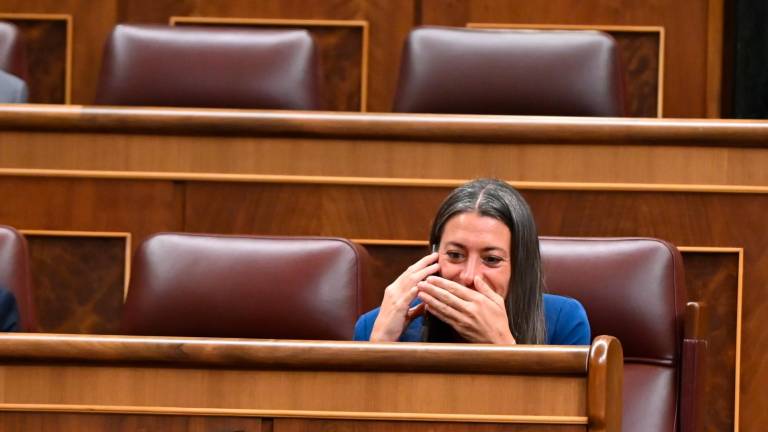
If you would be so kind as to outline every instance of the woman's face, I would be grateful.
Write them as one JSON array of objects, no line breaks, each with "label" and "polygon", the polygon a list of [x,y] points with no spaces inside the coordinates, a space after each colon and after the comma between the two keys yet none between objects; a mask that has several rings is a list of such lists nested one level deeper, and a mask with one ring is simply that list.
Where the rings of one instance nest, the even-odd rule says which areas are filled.
[{"label": "woman's face", "polygon": [[512,270],[510,244],[511,246],[511,233],[508,227],[500,220],[490,217],[468,212],[458,214],[450,218],[445,225],[439,248],[439,262],[441,276],[473,289],[475,276],[481,276],[496,293],[506,298]]}]

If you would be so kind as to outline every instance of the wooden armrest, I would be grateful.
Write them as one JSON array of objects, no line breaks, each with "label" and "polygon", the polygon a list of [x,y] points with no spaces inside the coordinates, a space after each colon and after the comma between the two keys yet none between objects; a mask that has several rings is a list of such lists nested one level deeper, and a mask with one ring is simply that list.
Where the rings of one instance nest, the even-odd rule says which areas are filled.
[{"label": "wooden armrest", "polygon": [[702,303],[696,302],[689,302],[686,304],[685,319],[684,339],[702,340],[706,339],[705,335],[707,331],[707,323],[706,308]]},{"label": "wooden armrest", "polygon": [[707,328],[706,309],[703,305],[697,302],[687,302],[686,309],[684,338],[682,347],[681,394],[680,408],[681,412],[680,432],[696,431],[700,430],[703,396],[706,386],[704,381],[706,374],[708,347],[706,335]]}]

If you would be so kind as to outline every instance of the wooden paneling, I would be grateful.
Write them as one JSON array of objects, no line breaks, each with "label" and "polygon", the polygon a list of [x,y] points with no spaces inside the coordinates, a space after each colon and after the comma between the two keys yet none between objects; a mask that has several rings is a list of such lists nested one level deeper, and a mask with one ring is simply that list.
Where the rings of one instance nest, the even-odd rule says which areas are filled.
[{"label": "wooden paneling", "polygon": [[[717,56],[717,46],[708,47],[708,36],[710,31],[717,32],[718,28],[709,29],[709,1],[681,2],[661,1],[637,3],[631,0],[555,0],[543,2],[496,0],[458,0],[447,2],[440,0],[422,0],[421,5],[422,24],[464,26],[468,23],[507,23],[519,25],[532,24],[607,25],[648,25],[664,27],[667,37],[664,81],[665,93],[664,104],[664,117],[704,117],[708,114],[705,96],[708,90],[706,73],[709,56]],[[713,87],[709,91],[720,90]]]},{"label": "wooden paneling", "polygon": [[104,181],[88,179],[66,179],[2,177],[0,181],[0,196],[4,197],[5,203],[0,209],[0,222],[22,229],[78,231],[111,231],[130,232],[134,238],[140,239],[159,231],[172,231],[182,229],[182,190],[172,182],[133,181],[127,180]]},{"label": "wooden paneling", "polygon": [[624,72],[628,115],[634,117],[663,117],[663,107],[660,103],[663,99],[663,81],[659,75],[662,65],[664,52],[662,47],[663,41],[662,32],[628,32],[616,31],[610,32],[617,41],[620,51],[620,56]]},{"label": "wooden paneling", "polygon": [[459,425],[450,423],[432,422],[408,423],[385,421],[337,421],[293,419],[276,419],[274,423],[274,432],[391,432],[456,432],[460,431],[477,432],[501,432],[505,431],[530,432],[546,430],[556,432],[574,432],[586,430],[583,426],[575,425],[551,425],[543,426],[539,425],[481,424],[469,425],[465,424]]},{"label": "wooden paneling", "polygon": [[[374,187],[337,185],[228,183],[193,182],[188,184],[186,195],[186,229],[195,232],[252,233],[279,235],[338,235],[349,238],[383,238],[387,239],[426,238],[433,213],[445,195],[443,190],[432,188],[421,188],[416,191],[406,187]],[[407,213],[400,210],[406,206],[413,210]]]},{"label": "wooden paneling", "polygon": [[129,242],[129,236],[111,236],[107,234],[90,236],[86,233],[58,235],[55,231],[35,234],[25,233],[28,245],[35,305],[38,312],[40,331],[54,333],[73,333],[112,334],[119,333],[119,317],[121,316],[126,277]]},{"label": "wooden paneling", "polygon": [[71,87],[72,23],[71,16],[67,15],[33,14],[6,14],[0,13],[0,20],[6,20],[16,25],[19,29],[23,43],[26,62],[26,75],[25,80],[29,89],[28,102],[33,103],[64,104],[70,102]]},{"label": "wooden paneling", "polygon": [[[348,113],[338,114],[225,110],[166,109],[11,106],[0,107],[0,144],[4,152],[0,168],[76,170],[73,174],[82,175],[82,171],[133,171],[127,177],[205,179],[207,174],[239,174],[225,179],[235,181],[292,181],[266,177],[270,175],[341,177],[358,177],[347,181],[394,184],[421,178],[432,185],[446,179],[460,180],[481,176],[493,176],[529,182],[622,183],[615,188],[654,189],[663,185],[682,190],[763,192],[768,182],[767,124],[759,122],[644,119],[567,118],[542,117],[409,115]],[[120,177],[127,173],[101,172],[93,175]],[[573,188],[592,188],[596,186],[576,184]],[[402,180],[379,181],[375,178],[398,178]]]},{"label": "wooden paneling", "polygon": [[[734,408],[734,398],[725,396],[735,394],[737,368],[736,368],[737,336],[737,316],[739,281],[739,254],[722,252],[689,252],[683,254],[685,267],[688,299],[698,301],[707,309],[705,313],[709,354],[705,382],[703,421],[707,431],[718,431],[733,430]],[[736,375],[729,372],[736,369]]]},{"label": "wooden paneling", "polygon": [[65,432],[130,432],[143,431],[188,432],[235,431],[244,432],[262,432],[262,422],[261,418],[197,416],[182,417],[178,416],[94,414],[76,413],[39,413],[34,416],[28,414],[16,412],[0,412],[0,423],[4,432],[46,432],[50,431]]},{"label": "wooden paneling", "polygon": [[[95,2],[84,0],[5,0],[0,8],[0,13],[59,13],[72,15],[74,26],[74,50],[72,102],[82,104],[93,103],[100,67],[102,47],[112,27],[118,23],[147,23],[166,24],[172,16],[272,19],[327,20],[362,20],[370,22],[370,67],[368,77],[368,110],[374,112],[390,111],[397,83],[402,45],[409,30],[416,25],[450,25],[462,27],[470,22],[487,23],[651,26],[665,27],[668,39],[666,59],[664,112],[667,117],[699,117],[719,115],[720,77],[719,69],[722,56],[722,0],[704,0],[693,2],[677,2],[670,0],[639,3],[628,0],[556,0],[545,2],[494,0],[378,0],[266,1],[233,0],[225,2],[169,0],[107,0]],[[332,84],[351,89],[358,76],[345,69],[332,79]],[[633,56],[628,62],[633,77],[646,65]],[[47,94],[34,97],[54,101],[58,90],[46,88]],[[632,84],[629,91],[642,93],[648,90]]]},{"label": "wooden paneling", "polygon": [[[116,23],[116,9],[118,0],[102,0],[95,2],[88,0],[4,0],[0,6],[0,13],[66,14],[72,16],[73,34],[72,92],[71,97],[71,103],[92,103],[94,99],[100,68],[103,45],[109,33]],[[55,98],[56,92],[40,97],[50,101]],[[52,51],[48,54],[59,56],[58,51]],[[47,76],[50,72],[36,72]],[[58,43],[65,43],[61,39]]]},{"label": "wooden paneling", "polygon": [[341,342],[230,340],[193,338],[175,338],[0,334],[0,411],[35,418],[41,413],[114,415],[147,415],[252,417],[272,419],[270,427],[279,428],[278,419],[291,418],[310,420],[368,422],[375,420],[402,424],[434,422],[444,430],[448,424],[467,427],[476,424],[523,426],[521,430],[562,430],[561,425],[579,426],[582,431],[617,432],[620,414],[612,410],[603,413],[595,409],[597,401],[620,401],[621,383],[622,348],[614,338],[599,336],[591,346],[556,347],[548,346],[497,346],[462,344],[384,344]]},{"label": "wooden paneling", "polygon": [[[330,235],[361,239],[424,240],[436,207],[451,188],[473,175],[495,175],[516,182],[533,208],[542,235],[589,236],[648,236],[664,238],[680,246],[743,248],[743,295],[741,363],[737,372],[731,345],[734,321],[733,260],[731,254],[710,263],[707,255],[692,264],[689,283],[706,303],[718,303],[714,314],[718,327],[713,344],[726,353],[712,358],[724,377],[710,383],[710,395],[721,397],[710,414],[711,430],[729,426],[739,414],[741,429],[752,430],[767,422],[762,385],[768,381],[768,372],[762,366],[768,333],[763,317],[768,309],[764,288],[768,275],[768,232],[763,228],[768,211],[767,126],[759,122],[521,118],[274,113],[168,110],[95,110],[88,108],[51,112],[7,110],[0,138],[2,172],[0,189],[7,202],[0,209],[0,222],[23,228],[128,231],[138,243],[153,231],[178,230],[249,234]],[[731,414],[730,380],[738,371],[740,403]],[[34,171],[42,167],[64,171]]]}]

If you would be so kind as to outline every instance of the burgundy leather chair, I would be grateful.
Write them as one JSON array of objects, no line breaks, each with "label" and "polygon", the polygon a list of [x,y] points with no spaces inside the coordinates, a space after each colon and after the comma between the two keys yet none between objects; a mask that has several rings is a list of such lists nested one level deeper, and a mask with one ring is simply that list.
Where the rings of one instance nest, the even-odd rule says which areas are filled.
[{"label": "burgundy leather chair", "polygon": [[21,35],[18,29],[14,24],[4,21],[0,21],[0,69],[12,74],[24,80],[27,80],[27,72],[25,50]]},{"label": "burgundy leather chair", "polygon": [[0,225],[0,286],[10,290],[15,296],[19,312],[21,324],[21,330],[27,332],[34,332],[38,330],[38,324],[34,304],[28,257],[27,243],[24,237],[12,227]]},{"label": "burgundy leather chair", "polygon": [[638,238],[570,238],[541,237],[541,249],[546,287],[549,292],[574,297],[583,304],[587,312],[593,335],[614,335],[621,341],[624,353],[623,432],[670,431],[696,431],[702,382],[699,378],[706,353],[706,342],[697,335],[685,336],[686,314],[698,311],[693,303],[687,311],[683,268],[680,253],[673,245],[656,239]]},{"label": "burgundy leather chair", "polygon": [[102,105],[133,105],[156,106],[311,110],[319,107],[317,92],[317,56],[314,40],[305,29],[260,29],[193,26],[129,25],[122,24],[115,27],[105,46],[96,103]]},{"label": "burgundy leather chair", "polygon": [[623,89],[616,43],[610,35],[595,31],[519,30],[488,30],[442,27],[422,27],[412,30],[406,41],[402,56],[399,83],[393,107],[395,112],[428,113],[532,115],[583,116],[621,116],[625,115]]},{"label": "burgundy leather chair", "polygon": [[352,338],[354,325],[361,309],[364,262],[367,256],[364,249],[346,240],[335,238],[231,236],[173,233],[161,233],[148,238],[137,251],[123,315],[122,328],[128,334],[176,336],[223,337],[288,339],[348,340]]}]

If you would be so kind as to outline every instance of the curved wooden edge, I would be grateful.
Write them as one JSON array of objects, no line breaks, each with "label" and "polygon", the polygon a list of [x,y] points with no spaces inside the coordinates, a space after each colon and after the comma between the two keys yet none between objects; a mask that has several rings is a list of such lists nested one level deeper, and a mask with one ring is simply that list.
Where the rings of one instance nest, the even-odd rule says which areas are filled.
[{"label": "curved wooden edge", "polygon": [[201,366],[301,370],[333,370],[427,372],[453,372],[501,374],[526,374],[585,375],[589,351],[587,346],[537,346],[533,345],[505,346],[458,344],[389,343],[231,339],[185,338],[125,336],[69,335],[41,334],[1,334],[0,339],[0,362],[18,362],[31,363],[57,361],[94,363],[203,365]]},{"label": "curved wooden edge", "polygon": [[591,346],[589,356],[587,393],[587,413],[589,420],[588,431],[593,432],[620,432],[622,425],[622,404],[623,366],[623,352],[621,344],[614,336],[597,336]]},{"label": "curved wooden edge", "polygon": [[72,106],[0,104],[0,130],[31,130],[37,132],[56,131],[171,134],[178,135],[206,135],[338,138],[412,140],[450,142],[475,142],[571,144],[575,143],[649,145],[668,144],[687,146],[727,145],[749,147],[765,147],[768,140],[768,123],[745,120],[654,119],[574,117],[459,115],[363,113],[349,113],[306,111],[275,111],[257,110]]}]

